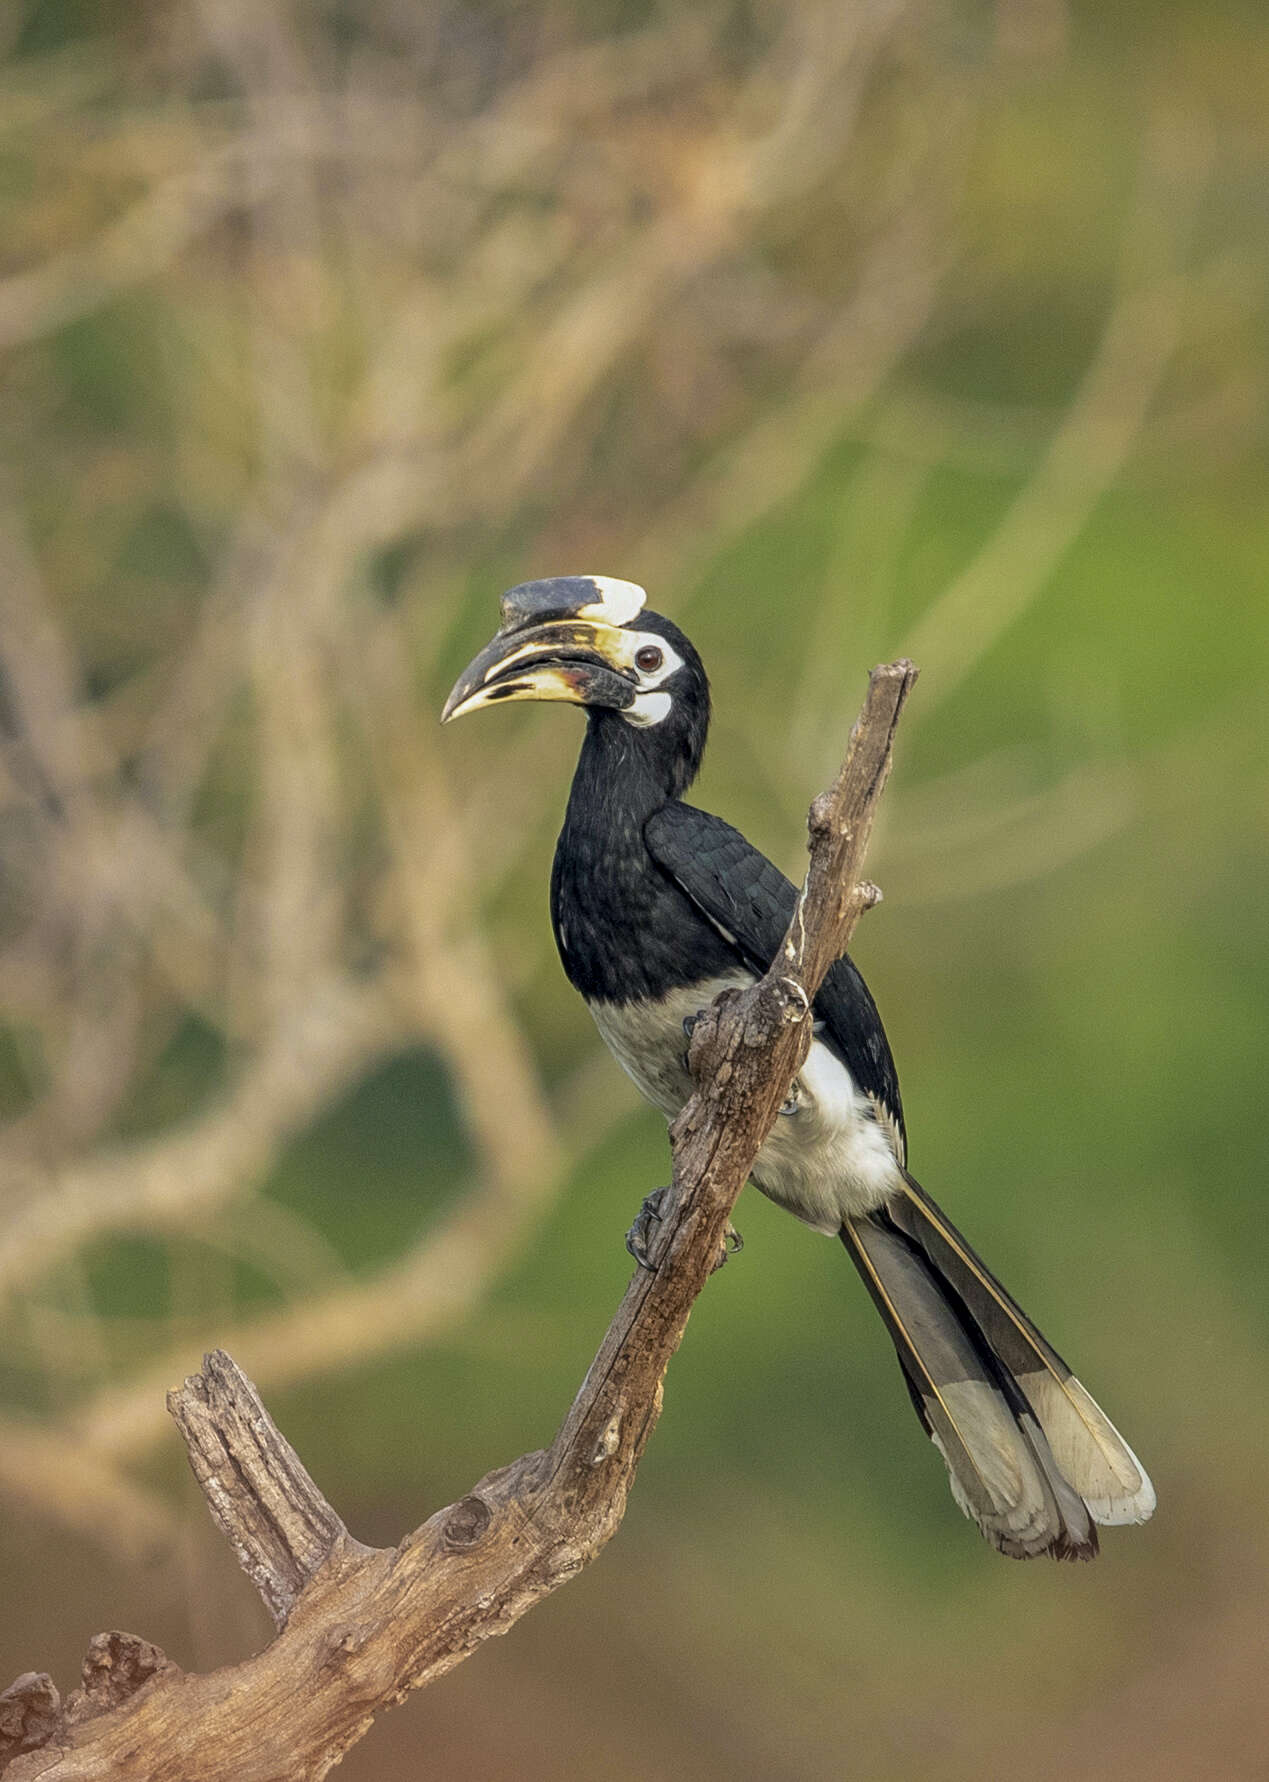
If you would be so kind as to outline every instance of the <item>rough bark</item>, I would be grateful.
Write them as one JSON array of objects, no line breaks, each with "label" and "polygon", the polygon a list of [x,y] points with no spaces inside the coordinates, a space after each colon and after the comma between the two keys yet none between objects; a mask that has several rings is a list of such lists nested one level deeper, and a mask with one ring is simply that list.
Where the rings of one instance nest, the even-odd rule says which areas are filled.
[{"label": "rough bark", "polygon": [[85,1662],[83,1686],[62,1704],[49,1677],[28,1673],[0,1697],[0,1773],[15,1782],[312,1782],[326,1774],[384,1708],[451,1668],[593,1559],[619,1525],[641,1455],[660,1412],[664,1371],[682,1337],[692,1306],[718,1260],[732,1207],[809,1047],[811,1002],[829,964],[844,951],[859,917],[880,895],[859,877],[872,821],[888,770],[895,726],[917,671],[901,662],[875,669],[841,774],[811,808],[809,872],[783,947],[766,976],[749,991],[725,993],[693,1029],[689,1058],[697,1091],[671,1131],[674,1173],[647,1269],[638,1269],[553,1444],[491,1473],[391,1549],[370,1549],[353,1540],[264,1409],[250,1380],[219,1350],[168,1399],[210,1509],[273,1614],[279,1632],[264,1652],[209,1675],[185,1675],[150,1643],[122,1633],[98,1635]]}]

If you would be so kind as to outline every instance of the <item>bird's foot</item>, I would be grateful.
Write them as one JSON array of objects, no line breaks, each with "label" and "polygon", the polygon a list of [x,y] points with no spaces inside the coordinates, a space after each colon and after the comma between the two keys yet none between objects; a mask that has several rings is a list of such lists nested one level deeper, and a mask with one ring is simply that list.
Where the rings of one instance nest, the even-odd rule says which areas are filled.
[{"label": "bird's foot", "polygon": [[689,1060],[691,1039],[695,1028],[708,1010],[704,1008],[684,1017],[682,1021],[682,1029],[688,1045],[682,1056],[682,1064],[684,1071],[690,1074],[690,1067]]},{"label": "bird's foot", "polygon": [[710,1272],[716,1272],[722,1268],[732,1255],[740,1254],[744,1247],[744,1241],[741,1235],[729,1221],[723,1235],[717,1257]]},{"label": "bird's foot", "polygon": [[[625,1246],[638,1265],[649,1272],[655,1272],[657,1266],[649,1258],[650,1248],[662,1219],[661,1209],[666,1195],[670,1192],[669,1186],[654,1190],[645,1197],[639,1213],[626,1235]],[[729,1220],[723,1235],[711,1272],[721,1269],[731,1256],[738,1254],[744,1247],[744,1239]]]},{"label": "bird's foot", "polygon": [[653,1191],[646,1196],[635,1220],[626,1235],[625,1246],[640,1268],[655,1273],[655,1266],[649,1259],[649,1247],[661,1222],[661,1206],[670,1188],[662,1187]]}]

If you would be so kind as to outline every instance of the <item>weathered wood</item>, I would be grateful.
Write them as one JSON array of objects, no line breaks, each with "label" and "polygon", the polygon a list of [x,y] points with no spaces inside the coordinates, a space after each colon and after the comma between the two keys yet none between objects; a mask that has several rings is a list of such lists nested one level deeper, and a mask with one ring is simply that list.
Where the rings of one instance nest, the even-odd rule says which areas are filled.
[{"label": "weathered wood", "polygon": [[280,1632],[261,1654],[206,1676],[184,1675],[153,1647],[128,1635],[99,1636],[80,1691],[62,1708],[49,1678],[26,1676],[0,1698],[0,1773],[17,1782],[315,1782],[364,1733],[378,1712],[448,1670],[592,1560],[620,1523],[635,1472],[661,1408],[663,1374],[718,1257],[733,1205],[810,1045],[810,1004],[825,973],[878,893],[858,877],[889,764],[895,726],[917,671],[903,662],[876,669],[840,776],[811,808],[809,871],[786,941],[767,975],[752,990],[726,992],[695,1026],[688,1055],[697,1091],[671,1131],[675,1175],[652,1249],[652,1269],[638,1269],[552,1446],[492,1473],[392,1549],[369,1549],[351,1539],[231,1358],[218,1351],[169,1401],[210,1508],[273,1613]]},{"label": "weathered wood", "polygon": [[232,1545],[241,1566],[259,1590],[278,1627],[284,1625],[297,1598],[347,1530],[268,1415],[252,1383],[226,1354],[217,1350],[206,1357],[202,1374],[189,1377],[182,1388],[168,1394],[168,1409],[184,1438],[192,1467],[213,1516]]}]

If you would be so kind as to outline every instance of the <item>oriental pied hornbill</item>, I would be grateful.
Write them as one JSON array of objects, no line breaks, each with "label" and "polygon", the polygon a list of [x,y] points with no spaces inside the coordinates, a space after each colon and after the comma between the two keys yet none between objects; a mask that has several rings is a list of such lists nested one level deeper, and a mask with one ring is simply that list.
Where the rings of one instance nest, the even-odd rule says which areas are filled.
[{"label": "oriental pied hornbill", "polygon": [[[507,701],[561,701],[586,707],[588,724],[554,861],[550,903],[559,956],[610,1049],[647,1099],[672,1120],[692,1091],[685,1064],[685,1025],[726,986],[749,984],[765,970],[783,938],[796,896],[793,885],[730,825],[681,801],[703,758],[710,708],[707,677],[695,649],[673,622],[644,609],[645,591],[628,581],[579,576],[524,583],[503,596],[501,630],[461,676],[444,707],[444,719]],[[760,1191],[818,1231],[840,1237],[891,1333],[917,1413],[947,1465],[954,1499],[995,1547],[1009,1556],[1093,1557],[1097,1525],[1144,1521],[1155,1507],[1154,1491],[1137,1458],[1078,1380],[905,1167],[905,1134],[896,1072],[878,1012],[858,970],[845,956],[831,968],[815,1003],[815,1038],[797,1084],[751,1172]]]}]

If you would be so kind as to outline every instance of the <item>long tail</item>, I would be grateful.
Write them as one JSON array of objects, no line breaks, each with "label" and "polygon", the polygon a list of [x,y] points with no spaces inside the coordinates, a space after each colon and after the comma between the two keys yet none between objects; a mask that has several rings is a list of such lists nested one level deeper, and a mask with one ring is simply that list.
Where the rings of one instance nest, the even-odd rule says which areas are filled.
[{"label": "long tail", "polygon": [[1099,1550],[1095,1525],[1146,1521],[1155,1507],[1155,1492],[1138,1459],[1085,1389],[920,1185],[906,1176],[904,1190],[879,1213],[845,1220],[840,1235],[892,1336],[918,1416],[947,1464],[954,1499],[999,1551],[1013,1557],[1093,1558]]}]

